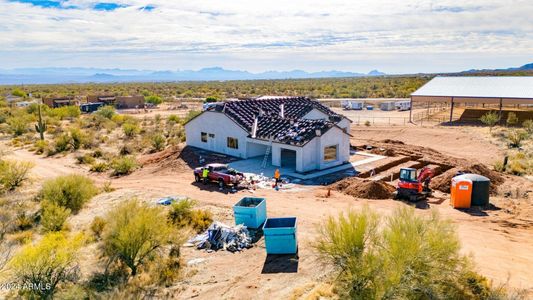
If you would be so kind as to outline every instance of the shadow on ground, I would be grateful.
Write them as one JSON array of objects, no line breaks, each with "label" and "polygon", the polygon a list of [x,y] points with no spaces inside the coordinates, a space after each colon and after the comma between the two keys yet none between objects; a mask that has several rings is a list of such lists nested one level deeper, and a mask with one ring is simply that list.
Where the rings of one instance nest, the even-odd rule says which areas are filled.
[{"label": "shadow on ground", "polygon": [[299,259],[298,254],[277,255],[270,254],[266,257],[261,274],[290,273],[297,273],[298,271]]}]

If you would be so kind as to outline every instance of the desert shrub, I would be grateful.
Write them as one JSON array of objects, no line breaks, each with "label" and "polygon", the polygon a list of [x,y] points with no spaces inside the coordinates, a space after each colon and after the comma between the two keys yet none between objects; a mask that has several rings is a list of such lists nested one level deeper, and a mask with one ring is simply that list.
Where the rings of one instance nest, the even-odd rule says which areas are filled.
[{"label": "desert shrub", "polygon": [[103,106],[102,108],[101,106],[95,114],[97,115],[105,118],[111,120],[112,118],[116,113],[116,111],[114,107],[112,106]]},{"label": "desert shrub", "polygon": [[48,141],[44,140],[37,140],[34,144],[34,150],[36,154],[42,154],[48,151],[49,149],[49,145]]},{"label": "desert shrub", "polygon": [[509,126],[513,126],[517,124],[519,120],[515,112],[509,112],[506,122],[507,125]]},{"label": "desert shrub", "polygon": [[107,171],[109,168],[109,164],[105,162],[96,162],[92,164],[90,168],[90,171],[93,172],[101,173]]},{"label": "desert shrub", "polygon": [[505,170],[505,168],[503,162],[498,160],[499,161],[494,161],[493,164],[493,169],[498,172],[504,172]]},{"label": "desert shrub", "polygon": [[402,207],[382,223],[378,216],[367,208],[360,212],[349,211],[336,219],[331,217],[320,227],[320,234],[315,246],[317,251],[324,260],[335,266],[339,275],[336,280],[337,290],[341,298],[366,299],[463,299],[465,294],[478,292],[473,287],[460,280],[464,274],[471,272],[468,260],[459,253],[460,247],[456,232],[451,222],[441,219],[435,211],[430,217],[417,216],[413,209]]},{"label": "desert shrub", "polygon": [[125,121],[126,120],[125,115],[117,114],[116,114],[112,116],[111,119],[114,122],[118,125],[122,125]]},{"label": "desert shrub", "polygon": [[133,199],[121,204],[108,213],[106,220],[107,224],[103,237],[105,253],[108,257],[117,259],[129,268],[133,276],[137,275],[138,268],[150,259],[154,259],[160,256],[162,248],[166,245],[171,244],[175,235],[172,229],[166,221],[163,210],[159,207],[152,207],[135,199]]},{"label": "desert shrub", "polygon": [[3,191],[12,191],[23,185],[24,182],[28,180],[29,173],[33,166],[32,162],[24,162],[4,160],[0,160],[0,193]]},{"label": "desert shrub", "polygon": [[9,236],[9,240],[19,245],[24,245],[31,242],[33,239],[33,231],[31,231],[27,230],[29,231],[24,231],[16,232],[12,234]]},{"label": "desert shrub", "polygon": [[155,151],[160,151],[164,149],[166,142],[166,141],[165,137],[161,134],[157,133],[152,136],[151,139],[152,146]]},{"label": "desert shrub", "polygon": [[70,148],[71,144],[71,139],[69,135],[65,133],[63,133],[55,138],[54,141],[54,147],[55,153],[59,153],[67,151]]},{"label": "desert shrub", "polygon": [[62,120],[67,118],[70,119],[78,118],[81,114],[81,112],[78,106],[68,105],[70,106],[65,106],[57,108],[52,109],[52,115],[54,115],[58,117],[58,118]]},{"label": "desert shrub", "polygon": [[14,96],[19,97],[27,97],[27,96],[26,92],[18,88],[15,88],[12,92],[11,94]]},{"label": "desert shrub", "polygon": [[203,112],[196,110],[190,110],[187,114],[185,118],[181,121],[184,123],[186,123],[197,116]]},{"label": "desert shrub", "polygon": [[70,134],[70,141],[71,147],[75,150],[77,150],[81,148],[82,144],[86,143],[85,142],[86,136],[84,133],[83,134],[79,128],[71,128],[69,132]]},{"label": "desert shrub", "polygon": [[163,102],[161,97],[160,97],[156,95],[150,95],[152,96],[145,97],[145,101],[152,104],[157,105],[161,104]]},{"label": "desert shrub", "polygon": [[167,119],[167,123],[176,123],[176,124],[181,122],[181,120],[179,116],[172,114],[173,115],[169,115]]},{"label": "desert shrub", "polygon": [[171,224],[175,225],[178,228],[190,227],[194,229],[198,232],[203,231],[208,228],[213,221],[212,215],[209,211],[203,210],[197,210],[193,209],[196,204],[196,201],[189,199],[185,199],[172,204],[172,205],[168,213],[167,218]]},{"label": "desert shrub", "polygon": [[140,133],[141,130],[138,124],[130,122],[127,122],[122,125],[123,132],[126,137],[131,138],[135,136]]},{"label": "desert shrub", "polygon": [[76,157],[78,164],[87,164],[91,165],[95,163],[96,160],[95,159],[91,154],[85,153],[87,154],[80,155]]},{"label": "desert shrub", "polygon": [[523,122],[522,125],[524,129],[529,135],[533,134],[533,120],[530,119]]},{"label": "desert shrub", "polygon": [[500,121],[500,119],[499,115],[495,112],[492,111],[480,117],[480,121],[484,124],[490,127],[490,132],[492,132],[492,128]]},{"label": "desert shrub", "polygon": [[95,158],[99,158],[103,157],[104,154],[102,150],[100,149],[96,149],[92,152],[92,156]]},{"label": "desert shrub", "polygon": [[40,195],[42,200],[49,201],[61,206],[68,208],[75,214],[79,212],[86,202],[87,202],[98,193],[98,190],[91,179],[82,175],[72,174],[70,175],[62,176],[46,181],[43,185]]},{"label": "desert shrub", "polygon": [[105,219],[101,217],[97,216],[93,219],[93,220],[90,225],[90,229],[96,238],[101,238],[102,234],[107,223]]},{"label": "desert shrub", "polygon": [[364,125],[368,127],[369,126],[371,126],[371,122],[367,120],[367,121],[364,122]]},{"label": "desert shrub", "polygon": [[114,159],[111,163],[111,167],[113,170],[113,175],[116,176],[120,176],[129,174],[134,171],[137,167],[138,166],[136,161],[134,157],[128,156],[124,156],[122,157],[118,157]]},{"label": "desert shrub", "polygon": [[34,218],[31,216],[26,212],[23,211],[19,213],[18,214],[15,219],[15,226],[17,229],[22,231],[27,230],[33,227],[34,223]]},{"label": "desert shrub", "polygon": [[11,133],[15,136],[19,136],[27,132],[28,132],[30,123],[29,117],[23,115],[21,116],[14,116],[7,119],[6,121],[9,126]]},{"label": "desert shrub", "polygon": [[70,214],[70,209],[60,206],[53,202],[47,201],[43,201],[42,203],[41,224],[45,232],[58,231],[62,231],[65,227],[65,223],[67,219]]},{"label": "desert shrub", "polygon": [[116,189],[112,186],[112,182],[110,181],[105,181],[102,186],[102,191],[106,193],[109,193],[114,191]]},{"label": "desert shrub", "polygon": [[508,137],[510,147],[520,147],[523,141],[528,138],[528,135],[526,131],[522,130],[512,130],[508,132],[507,139]]},{"label": "desert shrub", "polygon": [[43,287],[42,288],[21,290],[22,293],[30,293],[27,297],[32,299],[37,298],[44,299],[48,299],[52,298],[59,284],[70,281],[74,281],[78,279],[77,254],[83,243],[83,235],[78,235],[68,238],[62,233],[49,233],[42,238],[37,244],[29,244],[21,249],[9,262],[9,266],[12,271],[13,281],[25,286]]}]

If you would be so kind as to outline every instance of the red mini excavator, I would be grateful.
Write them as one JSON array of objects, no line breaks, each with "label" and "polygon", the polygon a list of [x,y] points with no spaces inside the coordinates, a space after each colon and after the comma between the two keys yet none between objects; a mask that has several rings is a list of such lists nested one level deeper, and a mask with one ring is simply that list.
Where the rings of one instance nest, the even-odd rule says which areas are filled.
[{"label": "red mini excavator", "polygon": [[404,168],[400,169],[400,173],[399,180],[395,196],[396,199],[403,199],[408,200],[412,202],[416,202],[420,200],[423,200],[430,196],[432,192],[429,186],[430,181],[435,174],[435,170],[428,167],[423,167],[417,177],[417,170],[413,168]]}]

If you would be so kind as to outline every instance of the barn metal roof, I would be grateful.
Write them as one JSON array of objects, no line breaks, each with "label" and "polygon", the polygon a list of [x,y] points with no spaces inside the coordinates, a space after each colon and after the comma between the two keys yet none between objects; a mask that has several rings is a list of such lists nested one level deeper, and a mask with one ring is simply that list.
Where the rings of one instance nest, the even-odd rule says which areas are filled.
[{"label": "barn metal roof", "polygon": [[479,76],[481,77],[436,77],[410,95],[413,96],[425,96],[448,97],[461,97],[484,98],[510,98],[533,99],[533,76],[521,77],[493,76],[491,77]]}]

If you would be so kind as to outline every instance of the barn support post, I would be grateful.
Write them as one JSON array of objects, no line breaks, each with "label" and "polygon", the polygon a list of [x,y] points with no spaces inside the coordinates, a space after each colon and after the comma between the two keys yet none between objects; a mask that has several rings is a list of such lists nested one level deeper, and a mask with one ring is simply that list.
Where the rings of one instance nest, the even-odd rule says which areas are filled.
[{"label": "barn support post", "polygon": [[453,116],[454,104],[454,99],[452,96],[451,100],[451,104],[450,115],[449,121],[451,124]]}]

